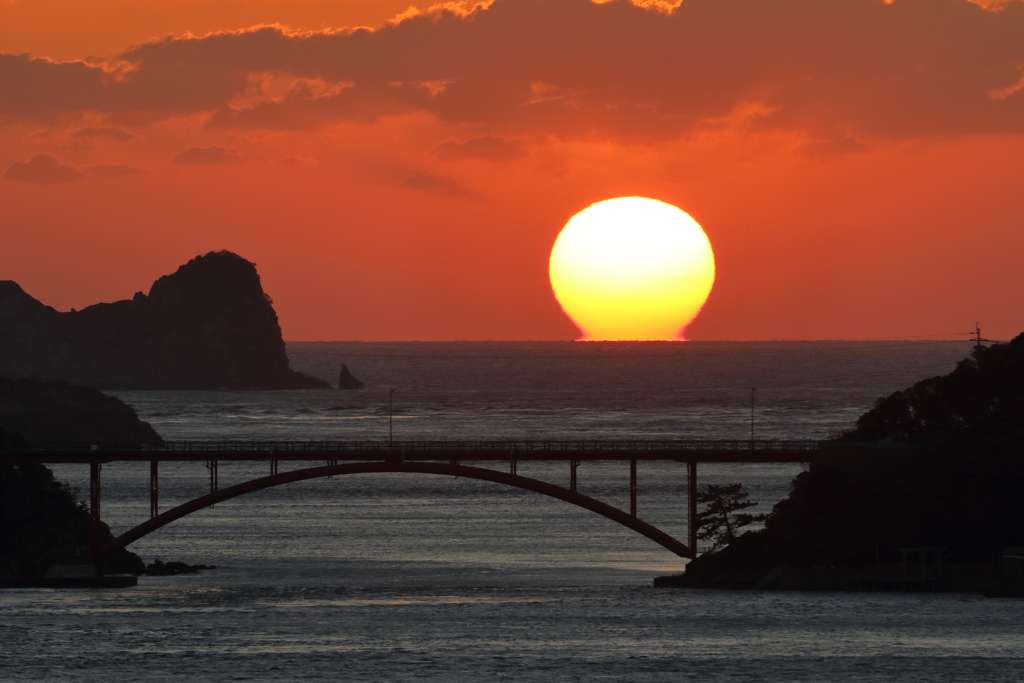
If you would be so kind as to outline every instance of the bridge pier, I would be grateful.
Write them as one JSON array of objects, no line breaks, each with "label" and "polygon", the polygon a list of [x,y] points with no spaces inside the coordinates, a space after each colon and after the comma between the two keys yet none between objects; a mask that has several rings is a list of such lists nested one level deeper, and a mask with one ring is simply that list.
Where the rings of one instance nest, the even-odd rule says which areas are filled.
[{"label": "bridge pier", "polygon": [[[210,493],[213,494],[219,489],[218,475],[218,461],[214,460],[210,460],[205,464],[210,473]],[[208,507],[213,508],[213,503]]]},{"label": "bridge pier", "polygon": [[158,505],[158,461],[154,459],[150,463],[150,514],[151,518],[155,517],[159,514]]},{"label": "bridge pier", "polygon": [[697,513],[697,461],[687,461],[688,475],[687,479],[688,487],[688,494],[687,498],[688,506],[688,545],[696,557],[697,549],[697,529],[696,525]]},{"label": "bridge pier", "polygon": [[577,469],[580,463],[580,460],[570,460],[570,489],[573,493],[577,493]]},{"label": "bridge pier", "polygon": [[637,460],[634,459],[630,461],[630,515],[635,518],[637,515]]},{"label": "bridge pier", "polygon": [[101,490],[101,463],[93,461],[90,464],[90,511],[91,517],[90,532],[93,554],[100,546],[100,528]]}]

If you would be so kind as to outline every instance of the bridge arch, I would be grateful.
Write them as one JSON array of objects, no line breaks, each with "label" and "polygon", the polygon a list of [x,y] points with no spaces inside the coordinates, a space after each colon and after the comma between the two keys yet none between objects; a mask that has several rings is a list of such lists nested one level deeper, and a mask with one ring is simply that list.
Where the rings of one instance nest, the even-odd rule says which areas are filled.
[{"label": "bridge arch", "polygon": [[494,482],[528,490],[565,501],[601,515],[643,535],[681,557],[694,558],[694,553],[689,547],[661,530],[619,509],[595,499],[544,481],[484,468],[431,462],[367,462],[323,466],[290,471],[256,479],[219,490],[172,508],[140,524],[98,548],[92,557],[95,561],[182,517],[225,500],[270,487],[321,477],[368,473],[414,473],[461,477]]}]

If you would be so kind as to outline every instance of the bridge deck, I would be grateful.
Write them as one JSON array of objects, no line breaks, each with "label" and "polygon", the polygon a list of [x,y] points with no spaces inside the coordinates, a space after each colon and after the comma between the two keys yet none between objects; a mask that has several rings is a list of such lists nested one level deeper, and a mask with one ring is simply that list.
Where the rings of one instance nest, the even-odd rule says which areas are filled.
[{"label": "bridge deck", "polygon": [[530,461],[628,461],[632,460],[716,463],[800,463],[813,461],[821,451],[839,448],[890,448],[904,446],[900,444],[840,444],[807,440],[737,440],[581,441],[189,441],[167,442],[158,446],[139,444],[35,444],[28,450],[0,452],[0,463],[84,463],[126,461],[347,461]]}]

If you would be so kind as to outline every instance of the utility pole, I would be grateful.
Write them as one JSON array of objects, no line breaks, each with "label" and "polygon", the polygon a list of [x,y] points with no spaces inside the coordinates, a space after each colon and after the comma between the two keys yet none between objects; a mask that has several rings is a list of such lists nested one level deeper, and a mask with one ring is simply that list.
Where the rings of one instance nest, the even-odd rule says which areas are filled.
[{"label": "utility pole", "polygon": [[976,349],[982,348],[982,342],[988,342],[992,341],[981,336],[980,323],[976,322],[975,331],[964,333],[959,333],[962,335],[970,335],[975,343],[973,348]]}]

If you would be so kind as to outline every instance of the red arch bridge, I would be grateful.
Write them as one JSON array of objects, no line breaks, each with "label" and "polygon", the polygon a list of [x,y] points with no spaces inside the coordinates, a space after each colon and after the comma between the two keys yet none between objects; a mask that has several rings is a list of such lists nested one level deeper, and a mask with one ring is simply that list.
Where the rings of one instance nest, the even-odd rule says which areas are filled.
[{"label": "red arch bridge", "polygon": [[[411,473],[453,476],[489,481],[529,490],[580,506],[632,529],[682,557],[694,558],[697,546],[696,505],[698,463],[810,463],[826,450],[855,448],[873,450],[900,444],[845,444],[804,440],[674,441],[466,441],[452,442],[432,441],[286,442],[202,441],[166,442],[160,446],[136,444],[35,444],[28,450],[0,452],[0,464],[82,464],[90,467],[90,507],[93,535],[93,560],[99,559],[186,515],[246,493],[305,479],[363,473]],[[637,463],[641,461],[675,461],[687,467],[687,543],[681,541],[637,517]],[[106,462],[150,462],[150,517],[107,543],[98,543],[101,515],[101,469]],[[577,492],[577,466],[592,461],[629,461],[630,510],[623,510]],[[210,493],[165,511],[159,511],[159,462],[204,461],[209,471]],[[265,461],[268,465],[268,475],[222,489],[218,484],[218,463],[224,461]],[[570,469],[569,488],[516,474],[518,461],[564,461]],[[296,469],[280,469],[281,461],[307,465]]]}]

